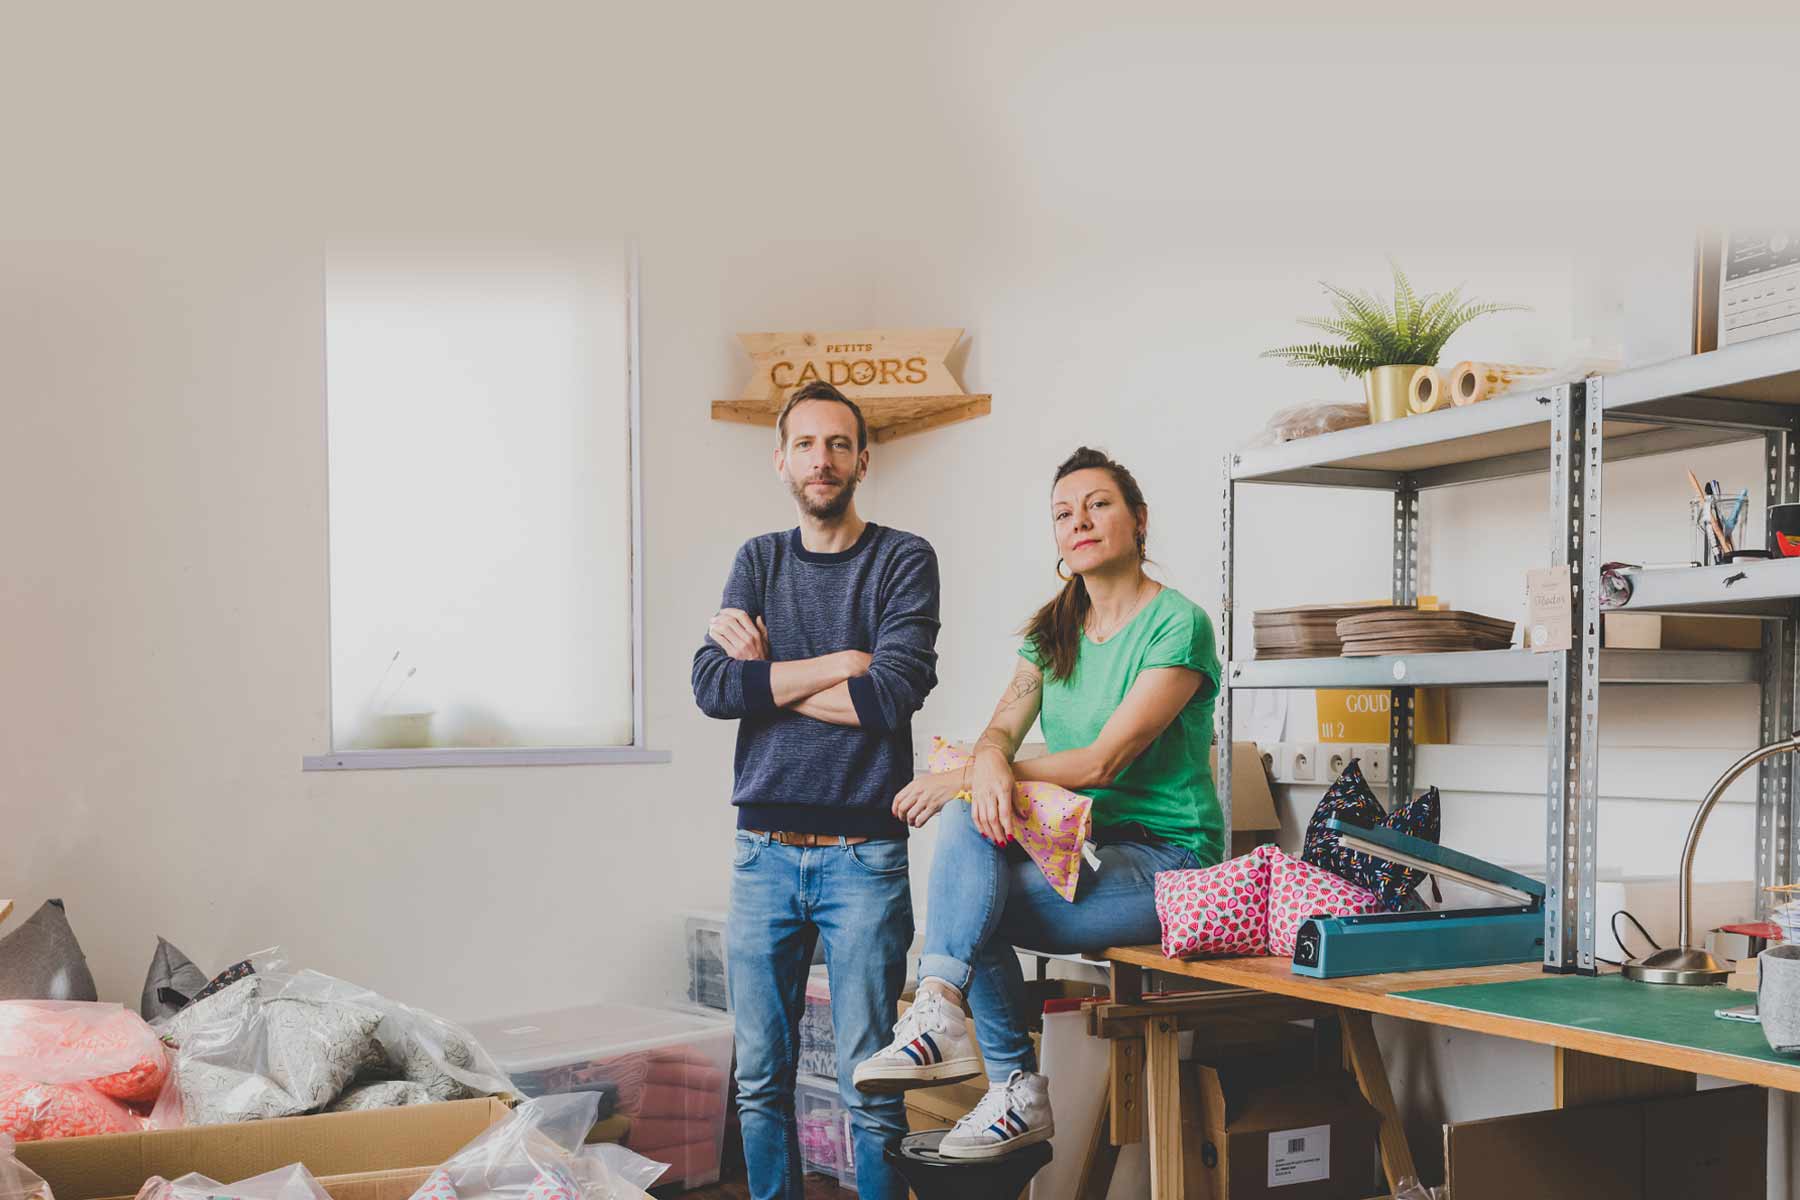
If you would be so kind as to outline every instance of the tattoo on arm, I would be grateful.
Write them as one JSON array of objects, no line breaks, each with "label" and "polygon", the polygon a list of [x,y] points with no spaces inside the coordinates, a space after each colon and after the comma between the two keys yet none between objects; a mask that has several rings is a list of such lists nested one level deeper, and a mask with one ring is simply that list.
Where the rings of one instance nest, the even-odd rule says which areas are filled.
[{"label": "tattoo on arm", "polygon": [[1002,708],[1009,708],[1015,704],[1027,699],[1041,690],[1041,681],[1035,673],[1022,669],[1016,673],[1007,691]]},{"label": "tattoo on arm", "polygon": [[[1003,697],[999,709],[999,713],[1007,713],[1034,700],[1041,690],[1041,679],[1037,672],[1023,667],[1016,672]],[[976,753],[986,748],[997,749],[1009,762],[1018,749],[1018,738],[996,721],[978,739],[974,748]]]}]

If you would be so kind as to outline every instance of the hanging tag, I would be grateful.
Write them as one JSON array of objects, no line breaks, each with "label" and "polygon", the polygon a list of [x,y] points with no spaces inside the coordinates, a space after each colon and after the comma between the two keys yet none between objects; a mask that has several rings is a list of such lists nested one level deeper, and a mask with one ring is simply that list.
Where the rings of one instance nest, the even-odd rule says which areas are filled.
[{"label": "hanging tag", "polygon": [[1094,870],[1098,871],[1101,867],[1101,862],[1098,857],[1093,843],[1085,840],[1082,845],[1082,853],[1085,860]]},{"label": "hanging tag", "polygon": [[1534,569],[1527,572],[1527,609],[1525,621],[1525,643],[1533,653],[1570,650],[1572,645],[1571,579],[1569,566],[1562,566]]}]

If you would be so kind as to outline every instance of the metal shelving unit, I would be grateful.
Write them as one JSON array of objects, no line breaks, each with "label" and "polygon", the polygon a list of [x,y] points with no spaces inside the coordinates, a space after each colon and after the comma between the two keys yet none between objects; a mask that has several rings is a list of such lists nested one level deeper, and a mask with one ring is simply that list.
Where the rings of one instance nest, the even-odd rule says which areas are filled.
[{"label": "metal shelving unit", "polygon": [[[1389,795],[1413,794],[1414,688],[1422,686],[1540,686],[1546,688],[1550,763],[1546,789],[1546,971],[1594,973],[1598,816],[1598,731],[1601,685],[1760,684],[1763,743],[1791,731],[1800,681],[1795,629],[1800,622],[1800,561],[1749,562],[1720,567],[1631,572],[1633,597],[1613,611],[1730,613],[1765,618],[1762,652],[1600,650],[1602,481],[1605,462],[1761,438],[1765,445],[1765,504],[1800,501],[1800,333],[1789,333],[1682,359],[1474,405],[1227,455],[1222,473],[1221,526],[1222,655],[1227,666],[1218,706],[1221,737],[1230,738],[1234,691],[1256,688],[1386,688],[1390,690]],[[1393,493],[1391,599],[1400,606],[1417,602],[1419,494],[1427,489],[1540,473],[1549,476],[1550,564],[1570,566],[1575,632],[1570,650],[1546,653],[1503,651],[1306,660],[1240,661],[1234,655],[1235,525],[1240,484],[1379,489]],[[1800,817],[1800,765],[1778,763],[1760,768],[1755,879],[1759,888],[1795,878],[1791,833]],[[1220,755],[1218,785],[1229,829],[1230,755]]]},{"label": "metal shelving unit", "polygon": [[[1231,689],[1347,688],[1358,689],[1453,686],[1545,686],[1551,678],[1551,656],[1520,650],[1486,651],[1321,659],[1233,661],[1228,674]],[[1760,655],[1749,651],[1659,651],[1623,649],[1600,651],[1600,679],[1604,684],[1742,684],[1760,680]]]}]

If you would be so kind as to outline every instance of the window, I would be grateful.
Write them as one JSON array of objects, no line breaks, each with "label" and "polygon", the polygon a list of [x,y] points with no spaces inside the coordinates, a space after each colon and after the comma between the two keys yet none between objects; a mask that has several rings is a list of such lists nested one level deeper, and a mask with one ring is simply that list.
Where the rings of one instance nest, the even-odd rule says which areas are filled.
[{"label": "window", "polygon": [[666,760],[643,745],[637,446],[635,265],[626,246],[572,250],[338,251],[327,257],[325,293],[329,483],[331,754],[306,759],[308,769]]}]

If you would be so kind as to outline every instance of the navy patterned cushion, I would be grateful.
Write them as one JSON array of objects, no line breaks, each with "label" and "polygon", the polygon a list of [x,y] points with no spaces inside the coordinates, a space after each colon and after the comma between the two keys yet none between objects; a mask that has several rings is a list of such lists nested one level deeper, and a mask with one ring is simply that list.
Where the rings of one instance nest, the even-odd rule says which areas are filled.
[{"label": "navy patterned cushion", "polygon": [[[1385,908],[1391,911],[1399,911],[1427,875],[1424,871],[1356,852],[1347,852],[1355,861],[1355,882],[1379,895]],[[1441,835],[1441,804],[1438,789],[1431,787],[1414,799],[1398,807],[1381,822],[1388,828],[1437,844]]]},{"label": "navy patterned cushion", "polygon": [[1355,873],[1363,856],[1343,848],[1336,833],[1325,828],[1325,822],[1332,819],[1364,828],[1372,828],[1385,822],[1386,814],[1363,775],[1358,760],[1352,759],[1324,795],[1308,823],[1302,853],[1303,861],[1334,873],[1360,886],[1360,881]]},{"label": "navy patterned cushion", "polygon": [[1384,826],[1437,844],[1441,835],[1441,802],[1438,790],[1434,787],[1396,808],[1392,815],[1385,811],[1364,778],[1358,761],[1353,759],[1324,795],[1308,823],[1302,854],[1303,861],[1330,871],[1352,883],[1376,893],[1388,911],[1401,910],[1427,873],[1344,848],[1335,832],[1325,828],[1325,822],[1332,819],[1364,828]]}]

